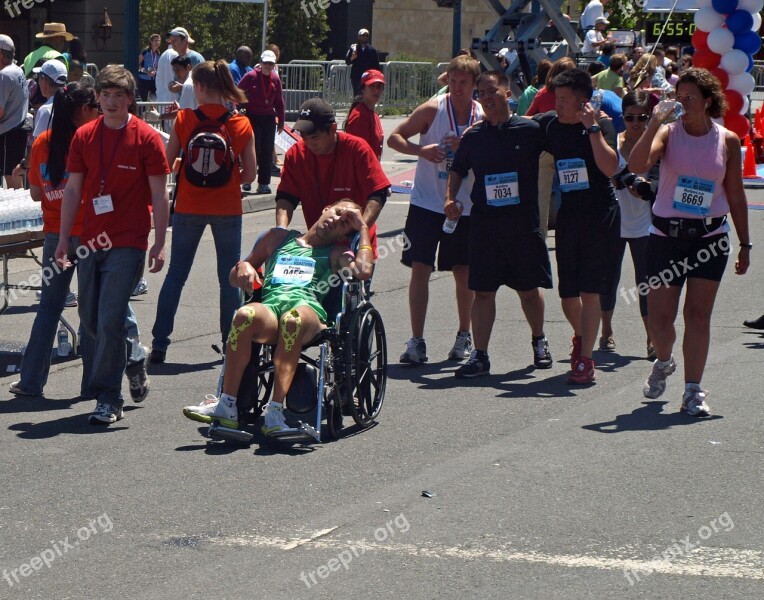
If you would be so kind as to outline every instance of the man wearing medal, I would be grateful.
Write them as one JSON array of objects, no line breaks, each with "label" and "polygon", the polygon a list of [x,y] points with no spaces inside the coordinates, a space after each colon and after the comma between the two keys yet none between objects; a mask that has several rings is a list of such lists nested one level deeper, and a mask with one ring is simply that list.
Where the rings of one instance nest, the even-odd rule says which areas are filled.
[{"label": "man wearing medal", "polygon": [[464,134],[450,168],[444,209],[448,218],[457,219],[461,214],[455,200],[464,178],[472,170],[476,179],[471,191],[472,208],[469,232],[469,289],[476,293],[472,309],[472,325],[476,346],[469,360],[454,373],[457,378],[469,378],[489,374],[490,366],[487,350],[496,312],[495,299],[498,288],[505,284],[517,292],[524,313],[531,329],[534,366],[544,369],[552,368],[552,359],[544,332],[544,298],[540,288],[550,289],[552,285],[551,268],[547,248],[539,226],[538,183],[539,157],[544,146],[544,137],[537,122],[510,114],[508,102],[510,81],[502,71],[488,71],[477,79],[478,96],[486,118]]},{"label": "man wearing medal", "polygon": [[241,78],[238,87],[247,94],[246,115],[250,121],[255,136],[256,152],[258,163],[258,185],[256,194],[270,194],[274,142],[277,129],[280,134],[283,130],[285,121],[285,112],[281,79],[274,70],[276,57],[272,51],[267,50],[261,54],[259,65]]}]

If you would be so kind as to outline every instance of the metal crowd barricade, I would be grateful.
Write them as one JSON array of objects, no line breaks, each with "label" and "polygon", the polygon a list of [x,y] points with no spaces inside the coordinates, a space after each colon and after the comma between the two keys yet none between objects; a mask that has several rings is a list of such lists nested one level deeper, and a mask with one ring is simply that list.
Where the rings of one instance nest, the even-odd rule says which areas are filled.
[{"label": "metal crowd barricade", "polygon": [[281,79],[287,120],[295,118],[299,110],[300,105],[308,99],[314,97],[325,97],[326,71],[322,61],[293,61],[288,64],[278,66],[278,73]]},{"label": "metal crowd barricade", "polygon": [[755,59],[753,68],[750,74],[754,77],[755,85],[751,95],[751,112],[755,111],[754,103],[760,104],[764,102],[764,61],[756,60]]},{"label": "metal crowd barricade", "polygon": [[384,95],[380,103],[380,107],[386,107],[411,110],[428,99],[438,91],[436,66],[428,62],[402,62],[392,61],[383,65],[383,70],[386,82]]}]

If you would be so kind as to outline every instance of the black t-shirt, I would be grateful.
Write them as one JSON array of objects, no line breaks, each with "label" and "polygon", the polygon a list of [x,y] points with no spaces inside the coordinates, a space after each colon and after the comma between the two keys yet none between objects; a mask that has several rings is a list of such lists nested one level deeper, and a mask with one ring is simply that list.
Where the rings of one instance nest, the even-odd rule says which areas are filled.
[{"label": "black t-shirt", "polygon": [[[562,202],[561,211],[587,209],[608,209],[617,203],[610,177],[603,174],[596,165],[590,139],[582,123],[568,124],[560,123],[554,111],[532,117],[540,123],[546,139],[545,150],[552,154],[560,180]],[[612,121],[608,119],[600,119],[601,134],[610,147],[617,151],[617,137]]]},{"label": "black t-shirt", "polygon": [[465,178],[471,169],[475,176],[475,183],[470,195],[473,203],[472,215],[494,215],[498,218],[509,216],[524,228],[532,230],[538,227],[539,221],[538,190],[538,168],[539,156],[544,147],[544,137],[539,124],[532,120],[513,115],[508,121],[497,126],[490,125],[487,120],[466,132],[461,141],[450,169]]}]

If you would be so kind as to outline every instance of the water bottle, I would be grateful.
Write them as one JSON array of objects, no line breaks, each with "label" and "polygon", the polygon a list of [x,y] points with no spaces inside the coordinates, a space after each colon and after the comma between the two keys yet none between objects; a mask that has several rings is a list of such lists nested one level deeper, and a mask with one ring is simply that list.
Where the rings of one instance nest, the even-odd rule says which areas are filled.
[{"label": "water bottle", "polygon": [[601,91],[595,91],[589,101],[592,107],[595,112],[599,112],[603,102],[603,95]]},{"label": "water bottle", "polygon": [[[446,218],[443,224],[442,229],[444,233],[449,234],[453,234],[458,224],[459,218],[457,217],[456,219],[452,219]],[[462,207],[461,202],[457,201],[454,203],[457,204],[461,211]]]},{"label": "water bottle", "polygon": [[69,355],[71,351],[71,345],[69,341],[68,331],[62,322],[59,327],[57,336],[58,340],[58,347],[57,352],[59,357],[65,357]]}]

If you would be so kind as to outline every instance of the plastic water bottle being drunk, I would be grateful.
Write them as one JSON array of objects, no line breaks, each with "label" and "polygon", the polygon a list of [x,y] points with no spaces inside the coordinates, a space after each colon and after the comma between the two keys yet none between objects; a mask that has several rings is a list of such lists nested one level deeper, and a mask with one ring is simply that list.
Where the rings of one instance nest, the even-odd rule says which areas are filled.
[{"label": "plastic water bottle being drunk", "polygon": [[595,113],[599,112],[603,102],[603,95],[601,91],[597,91],[595,90],[589,102],[591,105]]},{"label": "plastic water bottle being drunk", "polygon": [[[447,217],[444,222],[442,229],[444,233],[448,234],[452,234],[455,230],[459,220],[459,216],[455,219],[450,219]],[[461,212],[463,206],[460,201],[456,201],[455,203],[458,207]]]}]

